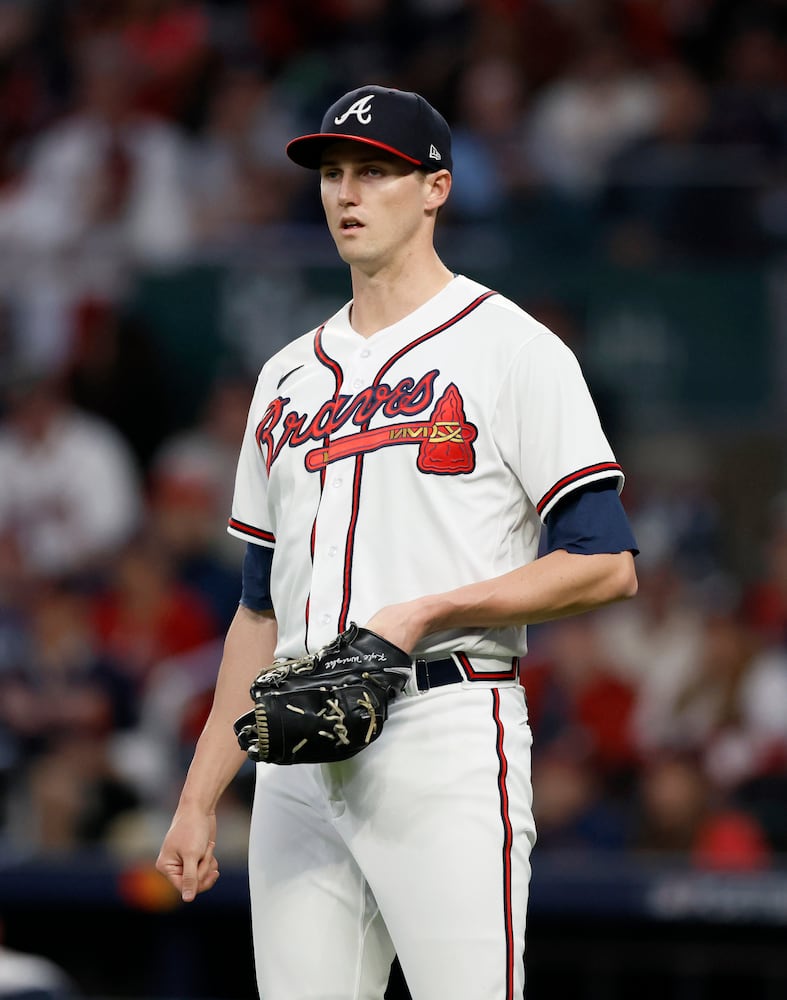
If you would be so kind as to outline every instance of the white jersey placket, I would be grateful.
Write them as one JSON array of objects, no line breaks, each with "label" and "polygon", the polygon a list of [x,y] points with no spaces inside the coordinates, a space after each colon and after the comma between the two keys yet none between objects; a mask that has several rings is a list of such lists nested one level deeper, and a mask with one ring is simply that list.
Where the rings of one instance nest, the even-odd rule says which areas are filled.
[{"label": "white jersey placket", "polygon": [[[352,585],[353,554],[351,550],[356,520],[360,516],[363,499],[360,488],[363,458],[353,456],[334,461],[325,468],[320,504],[316,514],[309,621],[309,647],[314,648],[331,639],[345,624],[343,612],[349,601],[349,591]],[[365,343],[344,355],[339,366],[343,374],[340,392],[349,402],[373,382],[377,368],[371,348]],[[335,441],[358,430],[351,418],[331,440]]]}]

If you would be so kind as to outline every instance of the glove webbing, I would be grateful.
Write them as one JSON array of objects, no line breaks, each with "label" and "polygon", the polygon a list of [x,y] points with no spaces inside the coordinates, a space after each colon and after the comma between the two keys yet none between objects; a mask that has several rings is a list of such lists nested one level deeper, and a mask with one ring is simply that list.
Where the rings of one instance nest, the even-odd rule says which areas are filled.
[{"label": "glove webbing", "polygon": [[[341,745],[349,745],[348,731],[344,721],[347,715],[341,708],[337,699],[326,699],[328,705],[317,714],[323,716],[326,722],[333,723],[332,732],[319,730],[318,735],[337,741]],[[254,709],[258,735],[259,751],[263,759],[268,756],[270,743],[269,736],[268,718],[263,705],[257,704]],[[357,702],[360,706],[366,708],[370,717],[369,726],[364,741],[368,745],[377,728],[377,714],[368,693],[364,692]],[[291,749],[294,755],[307,744],[308,740],[304,738]],[[301,709],[286,703],[285,709],[304,716],[305,712]],[[326,714],[328,709],[332,709],[332,714]]]}]

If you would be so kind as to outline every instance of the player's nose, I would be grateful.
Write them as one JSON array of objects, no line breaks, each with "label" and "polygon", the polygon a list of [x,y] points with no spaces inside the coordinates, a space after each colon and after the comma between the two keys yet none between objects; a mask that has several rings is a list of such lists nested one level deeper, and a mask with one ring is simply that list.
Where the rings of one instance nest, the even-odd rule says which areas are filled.
[{"label": "player's nose", "polygon": [[344,171],[338,190],[338,199],[339,203],[343,208],[348,205],[357,204],[358,198],[358,188],[357,179],[353,177],[349,171]]}]

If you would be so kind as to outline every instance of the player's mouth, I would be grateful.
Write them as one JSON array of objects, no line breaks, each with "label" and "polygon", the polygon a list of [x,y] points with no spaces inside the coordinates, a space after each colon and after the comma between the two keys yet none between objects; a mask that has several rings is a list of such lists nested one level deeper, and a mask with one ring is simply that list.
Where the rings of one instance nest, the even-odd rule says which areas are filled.
[{"label": "player's mouth", "polygon": [[363,228],[363,224],[354,218],[351,217],[340,220],[340,229],[343,231],[350,231]]}]

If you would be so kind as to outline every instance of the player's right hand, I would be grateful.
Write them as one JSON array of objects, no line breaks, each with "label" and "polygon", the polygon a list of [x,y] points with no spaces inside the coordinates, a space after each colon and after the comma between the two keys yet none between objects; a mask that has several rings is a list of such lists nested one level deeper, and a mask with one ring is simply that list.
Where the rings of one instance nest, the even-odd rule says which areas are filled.
[{"label": "player's right hand", "polygon": [[385,606],[368,620],[366,627],[409,654],[428,631],[422,621],[425,604],[423,599]]},{"label": "player's right hand", "polygon": [[156,869],[167,877],[180,894],[183,902],[192,902],[199,893],[212,889],[219,877],[218,862],[214,855],[216,831],[215,815],[186,815],[176,814],[163,843],[156,862]]}]

